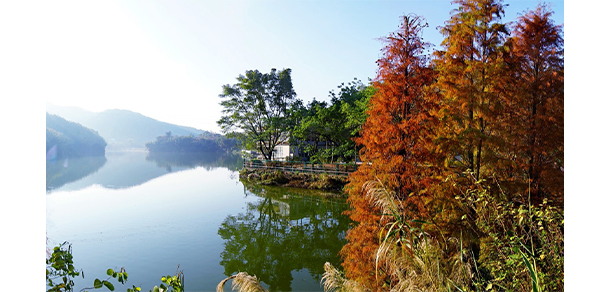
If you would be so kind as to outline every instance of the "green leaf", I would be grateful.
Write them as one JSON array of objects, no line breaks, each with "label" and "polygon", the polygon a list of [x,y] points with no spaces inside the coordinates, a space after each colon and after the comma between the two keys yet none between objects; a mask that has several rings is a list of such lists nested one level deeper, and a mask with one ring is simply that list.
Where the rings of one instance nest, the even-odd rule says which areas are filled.
[{"label": "green leaf", "polygon": [[114,273],[113,269],[108,269],[107,271],[107,275],[110,276]]},{"label": "green leaf", "polygon": [[538,279],[537,274],[529,260],[527,258],[525,254],[519,249],[518,250],[521,256],[529,271],[532,282],[532,288],[534,292],[538,292],[539,291],[538,284]]},{"label": "green leaf", "polygon": [[430,224],[429,222],[422,220],[417,219],[414,219],[410,221],[412,222],[424,224]]},{"label": "green leaf", "polygon": [[114,286],[112,285],[113,284],[107,281],[105,281],[103,282],[104,286],[106,286],[110,291],[114,291]]},{"label": "green leaf", "polygon": [[97,289],[101,288],[103,284],[102,283],[99,279],[95,279],[94,282],[94,288]]}]

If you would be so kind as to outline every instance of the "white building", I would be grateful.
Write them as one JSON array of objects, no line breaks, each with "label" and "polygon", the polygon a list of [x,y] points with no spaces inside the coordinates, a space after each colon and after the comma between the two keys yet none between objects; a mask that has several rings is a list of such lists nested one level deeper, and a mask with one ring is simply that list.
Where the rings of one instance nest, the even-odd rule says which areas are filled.
[{"label": "white building", "polygon": [[292,146],[287,142],[283,142],[274,147],[274,149],[272,155],[272,160],[291,160],[295,157],[298,157],[299,155],[298,147],[294,146]]}]

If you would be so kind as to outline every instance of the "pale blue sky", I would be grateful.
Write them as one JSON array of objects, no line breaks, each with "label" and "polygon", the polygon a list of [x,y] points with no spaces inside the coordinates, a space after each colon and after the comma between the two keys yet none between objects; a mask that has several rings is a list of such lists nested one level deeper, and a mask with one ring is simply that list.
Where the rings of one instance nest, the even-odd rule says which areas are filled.
[{"label": "pale blue sky", "polygon": [[[32,7],[31,21],[21,23],[33,38],[21,39],[28,45],[19,52],[25,53],[23,61],[36,68],[36,72],[23,72],[36,81],[38,93],[54,104],[76,106],[95,111],[113,108],[128,109],[164,121],[219,132],[216,122],[221,116],[220,95],[222,85],[235,83],[237,76],[253,68],[267,73],[272,68],[291,68],[294,87],[298,97],[306,102],[315,97],[319,100],[328,100],[328,93],[340,84],[357,78],[365,82],[376,75],[376,63],[383,45],[378,39],[397,29],[402,14],[415,13],[426,18],[430,26],[424,33],[424,39],[438,46],[443,38],[436,28],[449,19],[451,9],[457,7],[448,1],[413,0],[401,1],[236,1],[95,1],[51,2]],[[504,1],[510,5],[506,9],[505,22],[514,21],[518,13],[535,8],[539,1]],[[547,1],[552,4],[557,23],[563,23],[563,1]]]}]

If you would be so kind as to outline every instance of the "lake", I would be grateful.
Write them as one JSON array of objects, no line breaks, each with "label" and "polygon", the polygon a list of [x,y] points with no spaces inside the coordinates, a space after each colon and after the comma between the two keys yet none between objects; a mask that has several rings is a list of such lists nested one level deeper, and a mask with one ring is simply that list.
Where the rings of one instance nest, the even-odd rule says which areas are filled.
[{"label": "lake", "polygon": [[[100,157],[47,161],[46,227],[47,250],[65,241],[71,242],[75,268],[84,270],[85,278],[75,278],[76,291],[91,286],[95,278],[106,279],[106,270],[125,268],[130,276],[125,286],[115,282],[116,291],[123,291],[132,285],[141,286],[145,292],[160,284],[161,276],[174,275],[178,269],[184,271],[186,291],[215,291],[216,285],[226,277],[244,271],[257,276],[264,286],[272,291],[323,291],[320,284],[324,263],[328,261],[336,267],[340,266],[339,251],[346,241],[344,237],[351,221],[342,213],[348,207],[344,199],[322,198],[320,192],[276,187],[262,187],[240,182],[238,176],[242,161],[238,156],[220,157],[205,155],[153,155],[146,152],[113,152]],[[225,285],[225,291],[230,291],[230,282]]]}]

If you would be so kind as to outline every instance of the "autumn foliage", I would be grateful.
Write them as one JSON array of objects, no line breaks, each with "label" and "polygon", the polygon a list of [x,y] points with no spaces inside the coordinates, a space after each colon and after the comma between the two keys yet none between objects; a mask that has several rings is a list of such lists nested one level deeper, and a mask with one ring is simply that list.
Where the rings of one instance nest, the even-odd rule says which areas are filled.
[{"label": "autumn foliage", "polygon": [[513,124],[512,135],[509,139],[511,148],[514,152],[516,170],[522,170],[520,180],[529,187],[534,201],[541,202],[545,198],[550,198],[557,202],[563,202],[563,179],[564,117],[563,104],[564,100],[563,83],[563,42],[561,26],[554,24],[550,17],[552,13],[547,6],[539,6],[536,10],[528,12],[520,17],[514,31],[513,44],[513,69],[512,84],[514,89],[509,111],[514,113],[515,117],[514,121],[506,121]]},{"label": "autumn foliage", "polygon": [[382,221],[381,211],[363,196],[363,184],[369,181],[379,181],[389,190],[399,195],[404,215],[409,218],[427,217],[430,210],[426,206],[432,196],[427,190],[435,180],[434,157],[430,147],[432,139],[434,120],[432,113],[437,105],[434,100],[426,97],[426,88],[433,83],[435,73],[429,66],[424,51],[428,45],[421,40],[421,32],[425,25],[424,19],[411,15],[403,17],[400,30],[383,39],[387,44],[383,50],[383,57],[377,62],[379,66],[377,77],[374,82],[376,92],[369,102],[368,117],[361,131],[362,137],[356,141],[364,146],[360,156],[365,163],[352,176],[348,186],[349,200],[353,208],[349,213],[352,219],[360,223],[347,236],[350,242],[345,246],[342,252],[345,256],[344,264],[348,277],[352,277],[366,283],[384,284],[376,280],[376,275],[362,272],[374,270],[374,259],[370,256],[379,246],[379,234]]},{"label": "autumn foliage", "polygon": [[[346,276],[374,291],[386,290],[396,282],[390,273],[377,266],[375,256],[388,223],[397,218],[384,214],[379,206],[365,196],[367,186],[373,180],[398,199],[399,222],[410,222],[429,236],[439,238],[468,232],[481,238],[487,235],[474,223],[477,219],[476,208],[459,202],[458,198],[476,186],[488,189],[494,194],[493,200],[519,205],[546,202],[562,209],[563,199],[563,50],[562,27],[554,24],[550,18],[552,11],[542,4],[535,10],[524,13],[514,25],[502,23],[504,5],[501,0],[454,0],[457,7],[440,31],[445,37],[440,50],[431,55],[425,53],[429,45],[420,37],[426,21],[420,16],[410,15],[402,17],[399,30],[382,39],[384,45],[373,85],[377,91],[369,102],[366,121],[356,142],[361,146],[362,165],[350,178],[350,182],[346,188],[352,208],[348,214],[357,223],[347,234],[348,243],[342,251]],[[478,252],[480,242],[474,238],[469,243]]]}]

